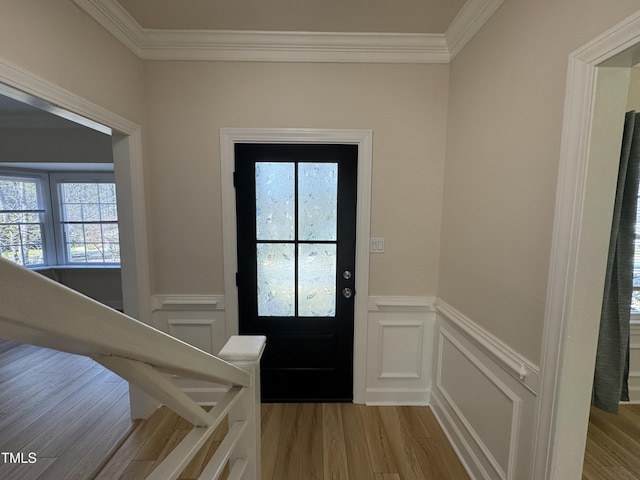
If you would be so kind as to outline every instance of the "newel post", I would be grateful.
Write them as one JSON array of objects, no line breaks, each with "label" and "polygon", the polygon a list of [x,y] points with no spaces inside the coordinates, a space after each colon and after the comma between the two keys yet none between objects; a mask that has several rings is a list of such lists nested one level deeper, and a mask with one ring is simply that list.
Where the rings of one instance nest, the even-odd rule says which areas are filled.
[{"label": "newel post", "polygon": [[247,425],[244,433],[229,461],[230,468],[232,468],[235,460],[245,457],[248,463],[243,478],[247,480],[259,480],[261,476],[261,407],[260,384],[260,361],[266,342],[266,336],[232,336],[219,353],[219,357],[251,373],[251,384],[228,414],[230,428],[235,421],[246,421]]}]

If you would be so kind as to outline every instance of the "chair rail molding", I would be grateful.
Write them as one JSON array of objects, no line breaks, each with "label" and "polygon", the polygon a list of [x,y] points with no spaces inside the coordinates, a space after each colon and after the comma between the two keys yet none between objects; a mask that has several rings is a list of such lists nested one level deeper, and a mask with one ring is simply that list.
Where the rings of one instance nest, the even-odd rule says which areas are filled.
[{"label": "chair rail molding", "polygon": [[213,295],[191,294],[189,295],[181,294],[179,295],[153,295],[151,302],[153,311],[162,310],[224,310],[224,295]]},{"label": "chair rail molding", "polygon": [[476,343],[476,345],[489,355],[511,375],[515,377],[533,393],[537,394],[540,387],[540,371],[539,367],[515,351],[499,339],[481,327],[472,320],[442,300],[438,299],[435,306],[437,312],[457,327]]},{"label": "chair rail molding", "polygon": [[468,0],[444,34],[399,33],[278,32],[218,30],[174,30],[144,29],[116,0],[72,0],[82,9],[140,58],[144,60],[262,61],[281,62],[426,63],[448,63],[479,30],[501,4],[503,0]]}]

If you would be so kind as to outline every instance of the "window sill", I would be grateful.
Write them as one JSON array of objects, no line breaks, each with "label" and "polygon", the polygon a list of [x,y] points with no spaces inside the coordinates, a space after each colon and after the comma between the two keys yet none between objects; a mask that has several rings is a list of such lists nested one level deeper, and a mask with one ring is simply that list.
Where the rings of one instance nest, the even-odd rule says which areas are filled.
[{"label": "window sill", "polygon": [[27,268],[34,271],[59,270],[90,270],[95,269],[99,270],[108,269],[116,270],[121,268],[121,264],[82,264],[74,265],[68,264],[70,265],[48,265],[28,267]]}]

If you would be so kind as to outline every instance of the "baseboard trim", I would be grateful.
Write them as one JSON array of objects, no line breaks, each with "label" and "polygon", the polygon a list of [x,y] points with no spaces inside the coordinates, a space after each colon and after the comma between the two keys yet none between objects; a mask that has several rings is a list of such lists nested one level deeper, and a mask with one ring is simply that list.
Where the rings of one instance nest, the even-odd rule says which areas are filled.
[{"label": "baseboard trim", "polygon": [[429,389],[392,388],[391,388],[367,388],[366,395],[365,404],[372,406],[427,406],[430,404],[431,392]]},{"label": "baseboard trim", "polygon": [[[471,479],[481,478],[485,479],[490,478],[476,457],[471,457],[473,464],[469,463],[467,453],[471,454],[472,450],[451,416],[445,408],[442,401],[439,397],[437,391],[432,391],[430,406],[437,421],[462,464]],[[465,451],[462,451],[459,447],[460,442]]]}]

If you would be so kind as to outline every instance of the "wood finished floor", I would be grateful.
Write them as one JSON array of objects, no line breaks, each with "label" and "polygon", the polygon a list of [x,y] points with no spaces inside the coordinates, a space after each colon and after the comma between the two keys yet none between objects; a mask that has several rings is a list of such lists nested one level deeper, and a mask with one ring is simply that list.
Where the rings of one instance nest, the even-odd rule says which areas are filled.
[{"label": "wood finished floor", "polygon": [[583,472],[583,480],[640,480],[640,404],[625,404],[620,406],[620,410],[618,415],[607,413],[593,407],[591,408]]},{"label": "wood finished floor", "polygon": [[262,417],[262,480],[288,480],[369,479],[378,480],[465,479],[469,478],[428,407],[371,407],[345,403],[339,404],[263,404]]},{"label": "wood finished floor", "polygon": [[[14,465],[5,463],[0,455],[0,480],[106,480],[143,478],[192,427],[163,407],[148,420],[136,423],[130,420],[126,382],[89,359],[7,341],[0,339],[0,452],[24,453],[35,452],[37,463]],[[262,409],[263,480],[344,479],[358,480],[463,479],[468,478],[428,407],[371,407],[349,404],[263,404]],[[640,480],[640,405],[623,405],[618,417],[592,408],[583,473],[583,480]],[[212,436],[209,444],[193,462],[181,478],[185,480],[195,478],[215,450],[223,434],[224,428]]]},{"label": "wood finished floor", "polygon": [[[0,460],[0,480],[107,480],[144,478],[191,429],[190,425],[166,408],[159,409],[147,421],[130,421],[126,382],[89,359],[0,339],[0,452],[25,453],[34,452],[38,461],[34,464],[11,465]],[[466,474],[428,407],[369,407],[351,404],[263,404],[262,409],[263,480],[344,479],[359,480],[468,479]],[[224,425],[211,438],[209,443],[193,461],[181,478],[185,480],[196,478],[219,444],[226,429]]]},{"label": "wood finished floor", "polygon": [[[369,407],[351,404],[291,404],[262,404],[262,480],[424,480],[465,480],[469,478],[428,407]],[[189,424],[165,408],[161,408],[148,420],[137,427],[98,476],[97,480],[144,478],[191,429]],[[221,441],[227,429],[220,427],[179,479],[185,480],[196,479]]]},{"label": "wood finished floor", "polygon": [[94,477],[134,425],[130,418],[128,386],[121,378],[87,358],[32,346],[19,344],[0,339],[0,452],[23,454],[27,462],[29,452],[36,455],[36,463],[9,463],[0,455],[0,479],[5,480],[46,480],[89,479]]}]

